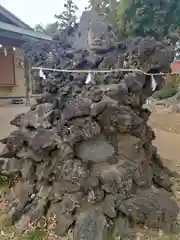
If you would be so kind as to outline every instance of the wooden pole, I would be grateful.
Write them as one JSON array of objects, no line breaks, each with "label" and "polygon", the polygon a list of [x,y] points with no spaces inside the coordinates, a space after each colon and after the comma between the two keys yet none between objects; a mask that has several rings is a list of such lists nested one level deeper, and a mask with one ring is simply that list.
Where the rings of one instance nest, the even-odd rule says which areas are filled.
[{"label": "wooden pole", "polygon": [[24,65],[25,73],[24,71],[25,76],[26,92],[26,106],[30,106],[31,92],[31,66],[30,62],[27,57],[25,57],[24,61]]}]

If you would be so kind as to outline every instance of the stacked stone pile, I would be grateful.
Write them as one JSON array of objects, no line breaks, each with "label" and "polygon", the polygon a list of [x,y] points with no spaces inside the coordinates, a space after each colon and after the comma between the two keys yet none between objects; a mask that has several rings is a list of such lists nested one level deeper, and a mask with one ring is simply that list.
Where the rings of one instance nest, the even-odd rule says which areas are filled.
[{"label": "stacked stone pile", "polygon": [[[73,232],[74,240],[84,239],[89,240],[105,240],[110,235],[112,239],[132,239],[133,227],[139,224],[154,228],[161,228],[167,231],[171,231],[179,211],[177,203],[173,200],[170,177],[168,169],[164,169],[151,142],[155,138],[155,134],[147,124],[150,114],[149,110],[142,108],[146,100],[152,94],[151,77],[143,74],[118,72],[105,74],[93,74],[91,83],[85,84],[88,74],[84,73],[60,73],[54,72],[47,74],[46,87],[46,92],[31,109],[28,113],[18,115],[11,123],[19,128],[1,141],[6,144],[1,157],[6,159],[2,167],[2,174],[9,174],[16,173],[21,181],[16,183],[8,197],[10,202],[9,213],[15,225],[19,226],[27,222],[32,222],[45,216],[48,221],[52,216],[56,216],[56,233],[61,235],[67,234],[70,228]],[[59,68],[88,69],[107,69],[124,67],[131,68],[137,67],[149,73],[168,71],[173,58],[173,50],[171,45],[165,41],[159,42],[152,38],[138,38],[124,41],[119,43],[95,38],[88,49],[76,50],[69,44],[67,48],[60,45],[52,59],[53,65]],[[157,88],[161,87],[163,80],[161,76],[156,78]],[[32,60],[38,62],[38,58]]]}]

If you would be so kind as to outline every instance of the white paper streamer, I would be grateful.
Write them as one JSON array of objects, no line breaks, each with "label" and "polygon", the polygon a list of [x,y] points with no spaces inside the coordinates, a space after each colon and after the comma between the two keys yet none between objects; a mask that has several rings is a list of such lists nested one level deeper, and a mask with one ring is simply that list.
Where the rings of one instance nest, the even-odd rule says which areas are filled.
[{"label": "white paper streamer", "polygon": [[8,49],[4,48],[4,55],[7,56],[7,50]]},{"label": "white paper streamer", "polygon": [[39,71],[39,76],[44,79],[46,79],[46,77],[41,68]]},{"label": "white paper streamer", "polygon": [[155,91],[157,86],[157,84],[155,79],[153,75],[151,75],[151,85],[152,91]]},{"label": "white paper streamer", "polygon": [[87,84],[91,82],[92,81],[92,77],[91,73],[89,73],[85,82]]}]

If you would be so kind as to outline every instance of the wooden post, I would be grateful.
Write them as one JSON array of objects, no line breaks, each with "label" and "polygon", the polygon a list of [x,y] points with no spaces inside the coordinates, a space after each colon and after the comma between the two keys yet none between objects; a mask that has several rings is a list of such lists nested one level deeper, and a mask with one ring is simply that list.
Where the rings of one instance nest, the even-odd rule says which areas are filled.
[{"label": "wooden post", "polygon": [[25,57],[24,62],[25,75],[26,91],[26,106],[30,106],[31,92],[31,66],[30,62],[27,57]]}]

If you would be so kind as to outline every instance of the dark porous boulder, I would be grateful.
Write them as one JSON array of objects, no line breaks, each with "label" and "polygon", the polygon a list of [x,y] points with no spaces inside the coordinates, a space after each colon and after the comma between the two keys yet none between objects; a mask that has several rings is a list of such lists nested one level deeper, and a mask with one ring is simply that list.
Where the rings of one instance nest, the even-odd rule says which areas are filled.
[{"label": "dark porous boulder", "polygon": [[90,210],[80,214],[77,219],[76,226],[74,232],[74,234],[73,239],[76,240],[84,239],[89,240],[105,240],[107,235],[107,222],[105,217],[99,212],[95,210]]},{"label": "dark porous boulder", "polygon": [[41,126],[45,127],[43,128],[48,128],[50,127],[50,123],[48,120],[52,112],[52,104],[48,103],[44,103],[44,104],[37,105],[35,109],[30,111],[29,112],[25,114],[21,114],[14,118],[11,122],[11,124],[16,126],[19,127],[25,127],[30,128],[32,127],[37,128]]},{"label": "dark porous boulder", "polygon": [[155,187],[151,187],[151,188],[144,190],[138,190],[135,196],[129,199],[119,203],[118,209],[122,212],[133,221],[136,223],[142,223],[146,225],[146,226],[162,228],[166,231],[168,231],[172,229],[174,222],[174,220],[173,220],[176,216],[179,208],[177,203],[172,199],[170,194],[168,193],[163,189],[156,189]]}]

